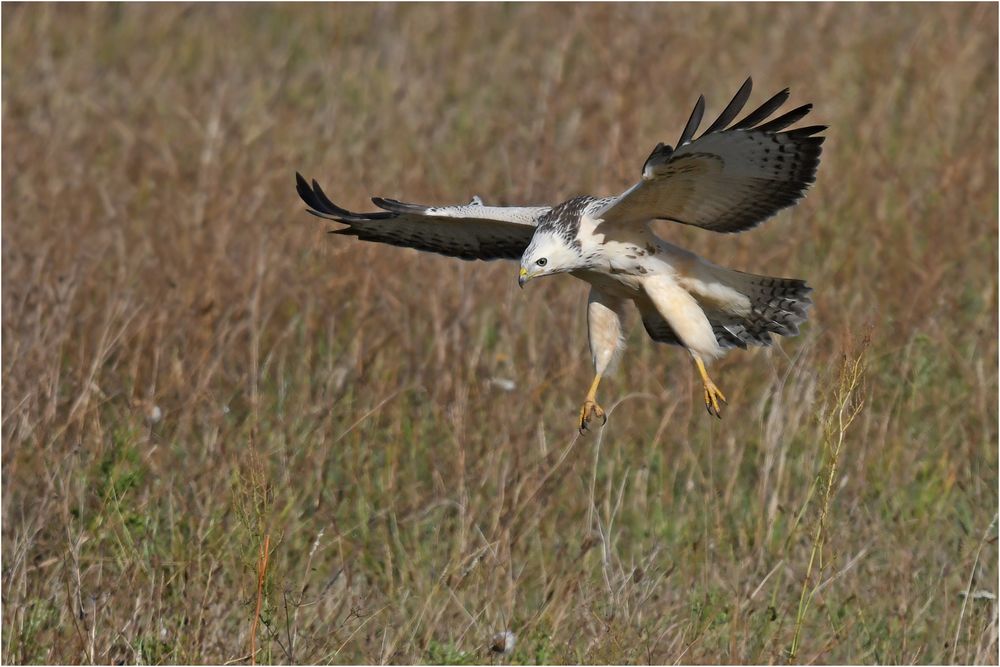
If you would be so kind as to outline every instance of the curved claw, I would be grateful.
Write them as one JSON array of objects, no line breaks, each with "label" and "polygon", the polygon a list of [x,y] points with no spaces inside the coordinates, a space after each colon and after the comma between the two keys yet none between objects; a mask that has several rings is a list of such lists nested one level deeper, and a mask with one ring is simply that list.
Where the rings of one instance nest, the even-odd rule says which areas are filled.
[{"label": "curved claw", "polygon": [[726,398],[716,385],[710,381],[704,383],[704,400],[708,413],[717,418],[722,419],[720,402],[724,405],[728,404]]},{"label": "curved claw", "polygon": [[580,409],[579,424],[579,430],[581,434],[589,431],[589,422],[595,417],[600,417],[602,420],[602,426],[607,423],[607,416],[605,412],[595,401],[586,400]]}]

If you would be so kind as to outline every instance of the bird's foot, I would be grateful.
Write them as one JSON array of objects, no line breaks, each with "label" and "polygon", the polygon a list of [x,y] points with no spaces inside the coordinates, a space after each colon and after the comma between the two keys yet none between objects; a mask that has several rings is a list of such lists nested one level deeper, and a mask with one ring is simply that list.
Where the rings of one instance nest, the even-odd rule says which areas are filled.
[{"label": "bird's foot", "polygon": [[595,418],[602,418],[602,427],[607,421],[607,417],[605,412],[595,401],[587,399],[583,404],[580,410],[579,429],[581,433],[589,430],[589,422]]},{"label": "bird's foot", "polygon": [[706,378],[704,385],[704,399],[707,410],[709,414],[721,419],[721,408],[720,404],[727,404],[726,398],[718,387],[711,380]]}]

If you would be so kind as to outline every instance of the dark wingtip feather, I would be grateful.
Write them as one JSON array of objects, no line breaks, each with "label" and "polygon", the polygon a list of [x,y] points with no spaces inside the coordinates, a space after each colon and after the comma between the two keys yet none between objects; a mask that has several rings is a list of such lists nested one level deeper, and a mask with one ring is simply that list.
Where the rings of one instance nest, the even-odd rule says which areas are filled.
[{"label": "dark wingtip feather", "polygon": [[697,102],[677,144],[678,149],[685,144],[690,142],[694,135],[703,117],[705,106],[705,100],[704,95],[700,95]]},{"label": "dark wingtip feather", "polygon": [[326,195],[317,181],[313,178],[312,183],[312,188],[317,200],[324,206],[320,210],[341,215],[350,215],[350,212],[335,205]]},{"label": "dark wingtip feather", "polygon": [[316,217],[326,220],[333,220],[337,222],[341,222],[338,218],[333,218],[328,214],[323,213],[312,208],[307,208],[306,212]]},{"label": "dark wingtip feather", "polygon": [[812,109],[813,105],[809,103],[796,108],[756,128],[755,131],[775,133],[798,121],[809,113]]},{"label": "dark wingtip feather", "polygon": [[311,185],[300,173],[296,172],[296,188],[300,197],[308,207],[307,212],[324,219],[332,220],[346,224],[352,224],[391,217],[393,213],[383,212],[368,214],[357,214],[336,205],[329,199],[316,180],[312,180]]},{"label": "dark wingtip feather", "polygon": [[[318,211],[322,212],[325,208],[322,200],[317,197],[313,187],[311,187],[307,180],[298,172],[296,172],[296,190],[300,197],[309,207]],[[312,182],[315,186],[315,181]]]},{"label": "dark wingtip feather", "polygon": [[369,220],[382,219],[392,215],[388,213],[374,213],[368,214],[358,213],[354,213],[335,204],[329,199],[316,180],[312,180],[313,191],[318,201],[321,205],[317,210],[339,218],[341,222],[359,222]]},{"label": "dark wingtip feather", "polygon": [[300,173],[296,172],[296,190],[303,202],[312,209],[319,211],[323,210],[322,202],[316,198],[315,194],[305,179]]},{"label": "dark wingtip feather", "polygon": [[406,213],[425,214],[429,208],[424,206],[402,202],[397,200],[378,197],[372,197],[371,200],[373,204],[386,211],[397,213]]},{"label": "dark wingtip feather", "polygon": [[785,88],[773,96],[759,107],[746,116],[744,119],[733,125],[732,130],[748,129],[763,121],[786,102],[790,95],[790,88]]},{"label": "dark wingtip feather", "polygon": [[748,77],[727,106],[716,120],[705,132],[703,136],[722,130],[730,123],[743,108],[748,100],[752,90],[752,78]]},{"label": "dark wingtip feather", "polygon": [[787,132],[788,136],[795,138],[803,137],[809,137],[825,130],[829,127],[825,125],[814,125],[794,129]]}]

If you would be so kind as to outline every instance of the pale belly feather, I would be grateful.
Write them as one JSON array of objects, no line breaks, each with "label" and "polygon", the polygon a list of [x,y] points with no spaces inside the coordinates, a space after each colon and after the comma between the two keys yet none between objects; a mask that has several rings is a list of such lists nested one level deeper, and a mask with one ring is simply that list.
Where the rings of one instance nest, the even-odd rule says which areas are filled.
[{"label": "pale belly feather", "polygon": [[600,249],[598,266],[592,269],[576,271],[572,274],[609,296],[633,301],[643,313],[654,307],[672,327],[683,344],[698,355],[710,360],[721,353],[704,308],[737,313],[749,308],[748,298],[719,281],[713,274],[712,265],[694,254],[660,239],[646,228],[635,230],[612,230],[613,234],[593,236]]}]

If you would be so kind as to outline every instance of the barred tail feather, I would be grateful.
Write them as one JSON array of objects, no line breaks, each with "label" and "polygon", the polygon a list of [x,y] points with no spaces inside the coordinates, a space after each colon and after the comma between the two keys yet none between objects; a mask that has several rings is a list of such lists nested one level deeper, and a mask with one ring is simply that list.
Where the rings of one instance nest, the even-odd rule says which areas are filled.
[{"label": "barred tail feather", "polygon": [[756,346],[770,346],[772,342],[771,334],[794,336],[799,333],[799,325],[806,321],[808,308],[813,304],[810,295],[812,289],[803,280],[761,276],[721,268],[717,274],[725,283],[748,297],[751,304],[750,314],[742,318],[720,313],[708,313],[719,344],[724,348]]}]

